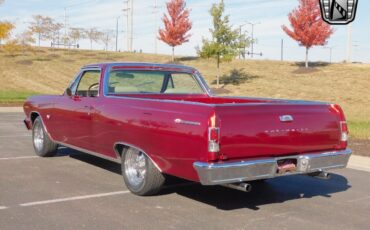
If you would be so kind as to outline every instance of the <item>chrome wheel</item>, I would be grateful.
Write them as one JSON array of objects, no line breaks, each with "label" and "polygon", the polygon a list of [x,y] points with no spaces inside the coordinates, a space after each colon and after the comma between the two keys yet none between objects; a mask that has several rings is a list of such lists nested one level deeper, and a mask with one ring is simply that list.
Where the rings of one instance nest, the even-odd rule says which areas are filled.
[{"label": "chrome wheel", "polygon": [[137,187],[141,186],[143,183],[145,178],[146,172],[146,155],[141,152],[137,150],[131,148],[126,151],[125,156],[124,169],[127,179],[132,186]]},{"label": "chrome wheel", "polygon": [[33,139],[34,145],[37,151],[42,151],[44,144],[44,133],[43,128],[41,124],[41,123],[38,122],[34,124],[35,126],[33,130]]}]

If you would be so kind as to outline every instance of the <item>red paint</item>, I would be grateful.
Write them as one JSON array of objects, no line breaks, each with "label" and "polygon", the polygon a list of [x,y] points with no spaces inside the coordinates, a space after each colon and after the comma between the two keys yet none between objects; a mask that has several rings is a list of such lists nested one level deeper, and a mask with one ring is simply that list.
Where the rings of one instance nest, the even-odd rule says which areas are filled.
[{"label": "red paint", "polygon": [[[231,98],[212,96],[206,94],[196,95],[132,94],[120,95],[113,97],[103,95],[103,87],[99,89],[100,95],[96,98],[88,97],[75,97],[47,95],[30,97],[25,104],[26,121],[31,129],[31,113],[36,112],[41,116],[49,134],[53,140],[102,154],[112,159],[117,157],[113,148],[115,142],[123,142],[142,149],[159,166],[164,173],[192,180],[198,181],[198,177],[192,165],[196,161],[206,162],[211,161],[225,161],[230,160],[302,154],[323,150],[346,149],[341,140],[341,122],[345,121],[343,113],[339,106],[334,107],[329,104],[322,103],[250,98]],[[151,67],[146,64],[129,64],[104,64],[94,65],[102,68],[101,81],[101,86],[104,84],[105,71],[109,71],[113,65],[117,68],[156,70],[194,72],[192,68],[178,67],[171,65],[155,65]],[[217,154],[208,152],[209,127],[219,127],[219,138],[215,133],[210,136],[220,143],[220,150]],[[281,122],[278,117],[283,115],[290,115],[294,117],[294,122]],[[201,125],[194,125],[175,123],[175,119],[197,122]]]}]

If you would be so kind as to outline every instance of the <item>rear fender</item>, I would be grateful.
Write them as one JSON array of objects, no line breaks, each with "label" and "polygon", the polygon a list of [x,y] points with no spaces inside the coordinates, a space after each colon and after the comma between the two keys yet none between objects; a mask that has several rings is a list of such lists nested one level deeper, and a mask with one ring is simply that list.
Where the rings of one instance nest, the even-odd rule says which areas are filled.
[{"label": "rear fender", "polygon": [[138,150],[146,155],[152,162],[159,171],[162,172],[162,170],[158,165],[156,161],[148,154],[145,151],[138,147],[125,142],[116,142],[114,145],[113,149],[117,156],[117,159],[121,159],[122,157],[122,153],[123,155],[125,151],[124,150],[129,148],[133,148]]}]

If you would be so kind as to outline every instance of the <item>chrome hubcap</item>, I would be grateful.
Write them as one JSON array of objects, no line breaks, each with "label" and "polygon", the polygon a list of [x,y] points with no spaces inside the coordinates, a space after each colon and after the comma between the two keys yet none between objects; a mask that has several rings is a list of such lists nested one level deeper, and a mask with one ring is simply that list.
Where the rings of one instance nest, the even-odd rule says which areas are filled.
[{"label": "chrome hubcap", "polygon": [[130,184],[136,187],[142,184],[144,180],[146,172],[146,159],[145,155],[141,152],[137,150],[131,148],[126,151],[124,166],[125,172],[125,173]]},{"label": "chrome hubcap", "polygon": [[40,123],[36,123],[34,128],[33,131],[33,140],[35,148],[39,151],[41,151],[43,147],[44,139],[44,133],[42,127]]}]

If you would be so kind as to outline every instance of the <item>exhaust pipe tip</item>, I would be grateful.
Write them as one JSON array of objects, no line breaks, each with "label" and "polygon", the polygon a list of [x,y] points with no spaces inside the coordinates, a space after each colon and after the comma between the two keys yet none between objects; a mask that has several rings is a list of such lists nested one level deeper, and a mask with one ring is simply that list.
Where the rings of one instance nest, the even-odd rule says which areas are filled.
[{"label": "exhaust pipe tip", "polygon": [[321,171],[317,172],[316,172],[308,174],[309,176],[314,177],[320,179],[328,180],[331,179],[331,174],[327,172]]},{"label": "exhaust pipe tip", "polygon": [[243,185],[245,189],[245,192],[251,192],[252,188],[251,184],[246,183],[242,183],[245,185]]},{"label": "exhaust pipe tip", "polygon": [[252,188],[252,185],[248,183],[232,183],[234,184],[229,184],[221,185],[225,187],[234,189],[245,192],[251,192]]}]

